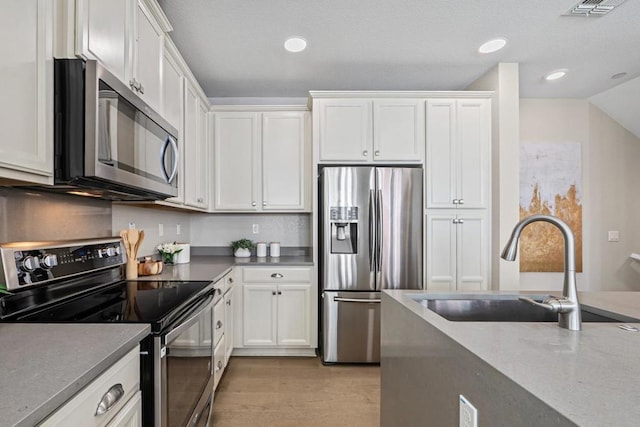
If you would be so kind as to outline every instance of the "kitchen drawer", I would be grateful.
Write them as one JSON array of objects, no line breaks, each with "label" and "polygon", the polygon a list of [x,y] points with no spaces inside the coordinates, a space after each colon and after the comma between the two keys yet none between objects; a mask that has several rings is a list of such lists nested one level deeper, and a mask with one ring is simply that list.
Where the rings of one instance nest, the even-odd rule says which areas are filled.
[{"label": "kitchen drawer", "polygon": [[266,267],[255,268],[251,267],[243,269],[243,282],[247,283],[256,282],[268,283],[307,282],[311,282],[312,269],[307,267],[282,267],[278,268]]},{"label": "kitchen drawer", "polygon": [[225,363],[225,339],[223,335],[222,337],[215,347],[214,352],[214,390],[217,386],[226,366]]},{"label": "kitchen drawer", "polygon": [[[57,410],[39,426],[43,427],[58,426],[62,427],[72,426],[95,427],[102,427],[112,420],[127,403],[140,389],[140,375],[139,346],[136,347],[104,372]],[[108,391],[116,388],[119,384],[123,392],[120,398],[111,408],[101,415],[95,415],[99,404]]]},{"label": "kitchen drawer", "polygon": [[225,327],[225,304],[223,299],[219,299],[215,304],[213,310],[214,334],[214,343],[218,344],[224,333]]},{"label": "kitchen drawer", "polygon": [[220,295],[224,294],[233,286],[234,280],[233,274],[233,270],[232,270],[226,274],[215,282],[213,286],[216,291],[216,299]]}]

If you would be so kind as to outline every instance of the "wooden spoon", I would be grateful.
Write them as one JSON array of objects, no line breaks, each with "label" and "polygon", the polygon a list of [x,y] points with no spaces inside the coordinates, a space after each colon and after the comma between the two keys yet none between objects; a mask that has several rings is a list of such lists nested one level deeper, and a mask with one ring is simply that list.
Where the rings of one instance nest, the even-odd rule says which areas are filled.
[{"label": "wooden spoon", "polygon": [[138,239],[135,245],[134,250],[137,258],[138,251],[144,239],[144,230],[139,230],[138,237]]},{"label": "wooden spoon", "polygon": [[128,240],[131,247],[131,256],[134,260],[137,256],[137,246],[139,238],[139,233],[137,229],[129,229],[128,232]]},{"label": "wooden spoon", "polygon": [[127,257],[130,258],[131,256],[131,247],[128,239],[128,235],[127,230],[121,230],[120,235],[123,240],[124,246],[125,246],[125,250],[127,254]]}]

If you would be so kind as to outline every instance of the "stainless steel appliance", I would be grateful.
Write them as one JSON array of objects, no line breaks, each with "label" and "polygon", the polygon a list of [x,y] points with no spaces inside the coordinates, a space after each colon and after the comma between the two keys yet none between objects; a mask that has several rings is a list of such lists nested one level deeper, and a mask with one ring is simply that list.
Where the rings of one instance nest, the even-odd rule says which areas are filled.
[{"label": "stainless steel appliance", "polygon": [[[212,308],[216,298],[212,283],[204,281],[154,281],[124,280],[125,251],[119,238],[108,238],[60,242],[21,242],[0,245],[1,277],[14,294],[0,297],[0,322],[30,322],[147,323],[151,325],[151,334],[141,342],[141,382],[143,411],[142,426],[207,426],[213,399],[213,340]],[[202,325],[202,333],[207,335],[196,345],[189,345],[194,340],[187,331],[197,324]]]},{"label": "stainless steel appliance", "polygon": [[319,192],[321,199],[319,218],[321,317],[322,351],[324,363],[378,363],[380,359],[380,289],[421,289],[423,260],[422,203],[422,169],[405,167],[324,167],[320,174]]},{"label": "stainless steel appliance", "polygon": [[55,121],[54,125],[55,185],[52,190],[78,194],[88,194],[112,200],[160,200],[177,195],[177,177],[179,165],[177,131],[156,112],[146,105],[140,97],[96,61],[83,61],[79,59],[56,59],[54,63]]}]

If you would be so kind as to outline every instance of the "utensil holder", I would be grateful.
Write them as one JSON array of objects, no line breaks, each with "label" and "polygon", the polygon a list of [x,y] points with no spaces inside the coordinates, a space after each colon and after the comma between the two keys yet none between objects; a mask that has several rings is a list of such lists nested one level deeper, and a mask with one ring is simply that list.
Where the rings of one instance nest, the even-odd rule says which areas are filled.
[{"label": "utensil holder", "polygon": [[126,275],[126,279],[136,279],[138,276],[138,264],[136,259],[134,257],[133,259],[129,258],[127,261],[126,266],[126,272],[125,270]]}]

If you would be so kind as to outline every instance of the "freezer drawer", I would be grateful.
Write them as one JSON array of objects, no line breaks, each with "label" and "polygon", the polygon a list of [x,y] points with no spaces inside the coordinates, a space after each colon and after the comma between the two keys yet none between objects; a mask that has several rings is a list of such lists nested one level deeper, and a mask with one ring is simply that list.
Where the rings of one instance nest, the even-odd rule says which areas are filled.
[{"label": "freezer drawer", "polygon": [[323,362],[328,363],[380,363],[380,300],[381,296],[379,292],[338,292],[324,291],[322,295],[323,301],[323,319],[322,323],[323,347]]}]

